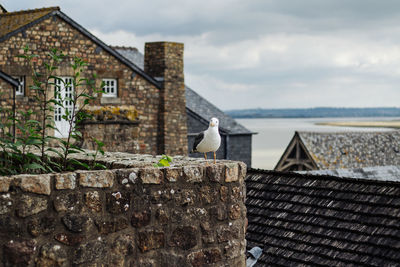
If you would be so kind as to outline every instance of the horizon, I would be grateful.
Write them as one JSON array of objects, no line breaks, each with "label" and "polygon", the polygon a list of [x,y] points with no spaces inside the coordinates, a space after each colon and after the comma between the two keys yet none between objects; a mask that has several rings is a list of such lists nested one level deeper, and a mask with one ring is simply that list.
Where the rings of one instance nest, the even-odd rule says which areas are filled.
[{"label": "horizon", "polygon": [[379,107],[344,107],[326,106],[318,106],[314,107],[294,107],[284,108],[286,107],[280,108],[263,108],[259,107],[253,108],[233,109],[226,109],[225,111],[244,110],[282,110],[282,109],[286,110],[293,109],[291,110],[302,109],[322,109],[326,108],[333,109],[400,109],[400,106],[396,107],[396,106],[389,107],[391,106]]}]

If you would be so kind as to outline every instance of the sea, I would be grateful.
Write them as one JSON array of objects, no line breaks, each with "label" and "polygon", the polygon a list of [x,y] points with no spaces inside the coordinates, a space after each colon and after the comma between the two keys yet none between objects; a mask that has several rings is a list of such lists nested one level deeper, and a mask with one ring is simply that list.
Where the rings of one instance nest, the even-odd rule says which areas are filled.
[{"label": "sea", "polygon": [[335,132],[358,131],[383,131],[394,130],[387,128],[379,128],[375,127],[371,128],[363,127],[344,127],[317,125],[317,123],[325,122],[348,121],[374,121],[395,120],[399,120],[400,117],[384,117],[374,118],[376,117],[350,118],[276,118],[246,119],[237,119],[235,120],[251,131],[258,133],[253,135],[252,144],[252,168],[273,169],[276,165],[290,141],[294,135],[295,131],[314,131]]}]

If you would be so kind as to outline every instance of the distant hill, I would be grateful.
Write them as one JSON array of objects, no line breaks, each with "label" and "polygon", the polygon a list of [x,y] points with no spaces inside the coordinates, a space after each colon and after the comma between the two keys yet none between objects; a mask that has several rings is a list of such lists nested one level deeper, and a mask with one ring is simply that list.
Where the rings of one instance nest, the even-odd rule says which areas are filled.
[{"label": "distant hill", "polygon": [[294,109],[250,109],[234,110],[230,110],[224,111],[229,115],[234,118],[306,118],[341,117],[400,117],[400,108],[343,108],[321,107],[316,108]]}]

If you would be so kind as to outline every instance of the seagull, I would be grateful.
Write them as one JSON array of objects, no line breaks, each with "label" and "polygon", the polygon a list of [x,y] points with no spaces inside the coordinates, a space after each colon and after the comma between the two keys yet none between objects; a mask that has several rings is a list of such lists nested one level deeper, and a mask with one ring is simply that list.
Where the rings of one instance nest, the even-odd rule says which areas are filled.
[{"label": "seagull", "polygon": [[206,161],[207,159],[207,152],[213,152],[214,154],[214,165],[216,162],[216,152],[219,148],[220,147],[221,139],[218,128],[219,122],[220,121],[216,118],[211,118],[208,129],[198,134],[195,139],[193,147],[191,153],[195,152],[199,152],[204,153],[204,157]]}]

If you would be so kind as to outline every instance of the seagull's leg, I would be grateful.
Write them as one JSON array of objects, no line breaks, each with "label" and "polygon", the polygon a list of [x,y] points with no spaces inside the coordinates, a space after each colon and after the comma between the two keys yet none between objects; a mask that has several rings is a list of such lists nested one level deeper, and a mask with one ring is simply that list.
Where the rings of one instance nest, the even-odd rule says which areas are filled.
[{"label": "seagull's leg", "polygon": [[214,164],[216,164],[216,152],[214,150]]},{"label": "seagull's leg", "polygon": [[204,157],[205,159],[206,165],[208,165],[207,160],[207,155],[208,154],[204,153]]}]

